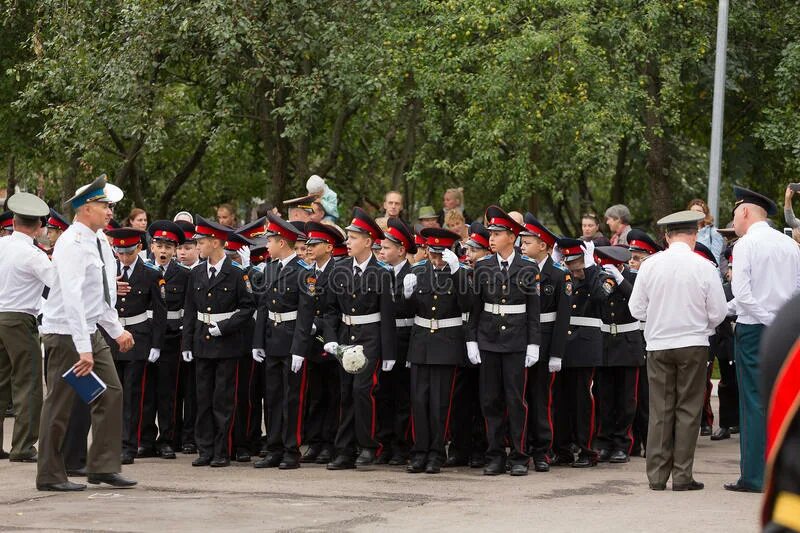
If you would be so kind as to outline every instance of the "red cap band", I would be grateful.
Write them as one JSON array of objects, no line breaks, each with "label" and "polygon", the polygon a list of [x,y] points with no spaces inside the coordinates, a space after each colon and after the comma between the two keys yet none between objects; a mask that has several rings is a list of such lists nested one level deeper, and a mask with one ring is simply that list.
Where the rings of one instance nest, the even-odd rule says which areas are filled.
[{"label": "red cap band", "polygon": [[584,249],[579,246],[570,247],[559,250],[564,257],[580,255],[584,254]]},{"label": "red cap band", "polygon": [[488,238],[487,240],[483,235],[476,233],[474,233],[470,235],[470,239],[474,241],[479,244],[485,248],[489,248],[490,246]]},{"label": "red cap band", "polygon": [[195,230],[195,233],[206,237],[210,237],[225,241],[227,238],[227,232],[220,231],[208,226],[198,225]]},{"label": "red cap band", "polygon": [[141,237],[135,237],[115,238],[111,237],[112,246],[117,247],[124,247],[122,248],[132,247],[138,245],[141,241]]},{"label": "red cap band", "polygon": [[441,237],[427,237],[426,243],[429,247],[446,248],[450,248],[454,243],[456,239]]},{"label": "red cap band", "polygon": [[324,232],[310,231],[307,235],[308,239],[322,240],[332,245],[336,244],[335,243],[335,238],[329,234]]},{"label": "red cap band", "polygon": [[390,227],[383,233],[387,236],[392,236],[390,237],[394,238],[389,240],[398,240],[401,244],[407,248],[409,248],[411,243],[409,242],[407,237],[401,232],[394,227]]},{"label": "red cap band", "polygon": [[59,220],[54,217],[50,217],[47,222],[47,225],[50,226],[54,227],[63,231],[67,229],[68,225],[65,224]]},{"label": "red cap band", "polygon": [[267,227],[267,232],[277,234],[286,239],[294,243],[297,239],[297,234],[296,234],[281,226],[273,222],[270,222]]},{"label": "red cap band", "polygon": [[629,248],[635,248],[644,250],[652,254],[656,253],[658,251],[648,243],[644,241],[638,240],[631,240],[629,243]]},{"label": "red cap band", "polygon": [[358,218],[354,218],[351,223],[351,225],[355,226],[368,233],[373,240],[378,240],[379,236],[375,231],[369,224],[362,220]]},{"label": "red cap band", "polygon": [[174,242],[178,242],[179,240],[178,236],[174,233],[169,231],[163,230],[159,230],[154,233],[153,238],[156,239],[162,239],[169,240]]}]

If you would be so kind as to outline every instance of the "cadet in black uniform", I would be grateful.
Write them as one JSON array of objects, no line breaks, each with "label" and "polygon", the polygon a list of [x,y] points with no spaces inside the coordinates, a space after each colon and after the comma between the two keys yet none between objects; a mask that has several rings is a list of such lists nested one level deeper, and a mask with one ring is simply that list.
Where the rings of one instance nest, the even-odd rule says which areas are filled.
[{"label": "cadet in black uniform", "polygon": [[302,441],[304,401],[307,375],[304,355],[290,353],[294,338],[301,284],[305,282],[308,269],[294,251],[296,241],[302,235],[294,225],[273,214],[269,214],[267,230],[268,247],[272,262],[265,268],[263,290],[259,297],[258,313],[253,341],[253,359],[263,363],[265,386],[264,398],[268,415],[267,436],[267,455],[255,463],[256,468],[278,467],[282,469],[295,469],[300,467],[300,447]]},{"label": "cadet in black uniform", "polygon": [[[13,233],[13,214],[11,211],[7,211],[0,214],[0,238],[7,236]],[[5,406],[0,406],[0,408],[5,409]]]},{"label": "cadet in black uniform", "polygon": [[534,463],[534,469],[538,472],[549,472],[549,460],[553,444],[553,387],[556,377],[556,366],[550,369],[550,360],[563,360],[571,313],[570,298],[572,290],[571,276],[562,266],[555,263],[550,255],[558,238],[530,213],[526,213],[524,220],[524,229],[520,232],[522,253],[537,262],[540,270],[540,316],[542,339],[539,360],[528,369],[528,403],[529,407],[528,428],[528,448]]},{"label": "cadet in black uniform", "polygon": [[229,465],[232,451],[232,428],[239,383],[237,372],[238,360],[244,346],[249,346],[251,339],[246,337],[246,325],[251,319],[255,305],[249,278],[242,268],[225,256],[223,245],[231,229],[197,216],[196,221],[196,236],[201,255],[208,261],[191,271],[185,306],[182,359],[189,362],[196,359],[197,411],[195,435],[199,456],[192,462],[193,466],[225,467]]},{"label": "cadet in black uniform", "polygon": [[340,368],[337,360],[323,349],[323,343],[317,338],[323,332],[323,304],[335,262],[332,257],[333,248],[342,243],[342,236],[333,225],[310,222],[306,224],[308,240],[306,244],[312,264],[304,283],[299,302],[296,329],[304,334],[294,336],[291,353],[305,354],[307,370],[307,407],[305,415],[305,439],[309,447],[301,459],[303,463],[327,464],[334,458],[334,444],[338,423],[340,395]]},{"label": "cadet in black uniform", "polygon": [[532,366],[538,355],[541,342],[539,300],[539,270],[535,262],[522,257],[514,250],[514,243],[522,227],[498,207],[490,206],[486,212],[493,256],[476,264],[473,283],[474,297],[467,333],[468,357],[473,364],[480,364],[480,386],[482,409],[486,420],[489,463],[484,470],[485,475],[498,475],[506,472],[505,437],[506,417],[511,438],[510,473],[515,476],[527,475],[529,464],[526,429],[528,412],[526,398],[526,368]]},{"label": "cadet in black uniform", "polygon": [[[387,372],[393,369],[396,357],[396,332],[391,272],[380,265],[370,250],[374,241],[384,237],[382,230],[366,212],[356,206],[352,222],[347,228],[348,236],[347,243],[349,258],[336,263],[329,285],[323,316],[325,351],[335,353],[339,345],[362,345],[368,362],[366,370],[356,375],[341,371],[341,412],[336,440],[337,457],[328,465],[328,469],[337,470],[371,466],[375,462],[377,448],[375,391],[381,370]],[[355,460],[357,446],[362,450]]]},{"label": "cadet in black uniform", "polygon": [[[141,447],[147,450],[154,450],[161,458],[172,459],[176,457],[174,449],[178,440],[175,429],[176,407],[181,346],[181,332],[186,291],[190,270],[174,260],[176,248],[186,240],[183,231],[175,223],[165,220],[160,220],[152,223],[148,229],[151,240],[151,248],[156,266],[164,279],[163,290],[166,306],[166,328],[162,351],[151,354],[144,400],[144,418]],[[156,428],[156,416],[159,422]]]},{"label": "cadet in black uniform", "polygon": [[[596,466],[597,455],[592,446],[595,429],[595,403],[592,391],[595,369],[602,361],[601,307],[612,291],[615,282],[596,265],[586,266],[583,240],[563,238],[556,241],[573,280],[571,300],[572,312],[560,382],[557,386],[559,396],[556,402],[556,421],[555,436],[557,457],[556,464],[570,463],[577,468]],[[555,364],[551,357],[551,368],[557,371],[562,365],[561,360]],[[573,458],[573,446],[578,448],[577,458]]]},{"label": "cadet in black uniform", "polygon": [[627,305],[637,275],[624,266],[630,261],[630,252],[626,248],[617,246],[604,246],[595,248],[596,261],[616,282],[614,290],[602,307],[603,357],[602,366],[598,369],[599,423],[595,447],[599,451],[598,458],[599,462],[627,463],[633,446],[632,426],[635,417],[640,373],[646,361],[643,335],[640,322],[631,316]]},{"label": "cadet in black uniform", "polygon": [[446,458],[445,447],[458,368],[466,358],[462,313],[467,311],[471,303],[466,271],[451,248],[460,240],[458,234],[440,228],[425,228],[421,232],[428,246],[429,260],[414,267],[411,274],[405,276],[403,284],[403,297],[408,300],[415,315],[408,360],[411,365],[411,383],[413,444],[411,462],[406,470],[410,473],[425,472],[431,474],[439,473]]},{"label": "cadet in black uniform", "polygon": [[[120,352],[116,347],[116,343],[110,343],[120,381],[123,387],[123,431],[122,464],[132,464],[140,448],[143,424],[143,404],[146,387],[148,358],[157,358],[163,346],[166,326],[166,308],[163,291],[164,281],[158,268],[141,260],[138,255],[142,247],[141,242],[145,232],[131,228],[121,228],[107,232],[118,259],[118,267],[121,274],[120,280],[129,284],[131,290],[128,294],[117,299],[116,305],[121,325],[134,336],[134,348],[126,352]],[[148,455],[144,449],[142,456]]]},{"label": "cadet in black uniform", "polygon": [[398,466],[407,464],[411,440],[411,427],[410,370],[406,365],[406,361],[414,318],[413,305],[402,297],[404,278],[411,273],[411,266],[407,259],[407,254],[414,255],[417,251],[413,233],[399,218],[390,218],[387,222],[387,228],[384,232],[385,238],[381,240],[381,256],[392,272],[395,307],[395,323],[397,330],[397,357],[394,371],[381,374],[377,393],[378,427],[378,439],[381,445],[378,463]]}]

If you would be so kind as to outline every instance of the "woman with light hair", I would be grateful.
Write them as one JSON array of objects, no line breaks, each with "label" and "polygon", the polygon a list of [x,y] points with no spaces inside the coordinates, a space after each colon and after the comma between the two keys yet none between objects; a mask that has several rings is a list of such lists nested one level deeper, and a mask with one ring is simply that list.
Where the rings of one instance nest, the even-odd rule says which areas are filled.
[{"label": "woman with light hair", "polygon": [[466,225],[472,222],[464,210],[464,200],[463,187],[459,187],[457,188],[451,188],[446,190],[443,197],[443,207],[438,216],[438,220],[441,227],[445,227],[445,217],[446,213],[452,210],[456,210],[463,215]]},{"label": "woman with light hair", "polygon": [[697,198],[690,201],[687,206],[687,209],[702,213],[705,215],[704,219],[700,220],[698,224],[698,234],[697,241],[709,248],[712,252],[716,261],[719,264],[724,247],[724,238],[716,229],[714,225],[714,220],[706,203],[701,199]]},{"label": "woman with light hair", "polygon": [[458,234],[462,243],[469,239],[468,230],[469,226],[465,223],[465,219],[462,213],[458,209],[453,209],[446,212],[444,216],[444,228],[457,234]]}]

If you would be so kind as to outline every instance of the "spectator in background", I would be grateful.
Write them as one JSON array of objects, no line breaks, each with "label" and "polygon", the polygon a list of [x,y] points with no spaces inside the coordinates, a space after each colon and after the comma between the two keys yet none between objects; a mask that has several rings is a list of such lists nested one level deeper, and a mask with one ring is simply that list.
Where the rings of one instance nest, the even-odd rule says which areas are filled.
[{"label": "spectator in background", "polygon": [[630,220],[631,216],[628,207],[622,204],[617,204],[608,208],[605,213],[606,222],[611,232],[610,245],[627,245],[627,235],[630,230]]},{"label": "spectator in background", "polygon": [[792,206],[792,201],[795,191],[791,189],[791,184],[789,184],[786,189],[785,193],[784,212],[785,221],[788,227],[793,228],[800,228],[800,221],[795,217]]},{"label": "spectator in background", "polygon": [[217,207],[216,215],[217,221],[219,223],[232,228],[238,227],[236,214],[234,206],[228,203],[223,203]]},{"label": "spectator in background", "polygon": [[451,188],[446,190],[443,197],[443,207],[438,216],[438,222],[443,228],[445,224],[445,215],[450,211],[455,210],[461,213],[464,219],[467,224],[472,223],[465,211],[463,206],[464,202],[463,187]]},{"label": "spectator in background", "polygon": [[468,232],[469,226],[466,225],[464,215],[456,209],[451,210],[446,212],[444,216],[444,228],[459,235],[460,241],[463,242],[467,241],[469,238]]},{"label": "spectator in background", "polygon": [[439,228],[441,227],[439,223],[437,214],[432,206],[422,206],[418,212],[418,221],[422,228]]},{"label": "spectator in background", "polygon": [[323,220],[335,223],[339,220],[338,205],[338,200],[337,193],[328,186],[326,180],[317,175],[313,175],[307,180],[306,187],[309,195],[315,196],[319,201],[321,206],[324,211],[324,215]]},{"label": "spectator in background", "polygon": [[320,200],[315,200],[312,204],[313,211],[310,215],[310,221],[321,223],[326,217],[326,213],[323,205]]},{"label": "spectator in background", "polygon": [[175,216],[173,220],[175,222],[183,220],[193,224],[194,222],[193,216],[188,212],[186,211],[179,211]]},{"label": "spectator in background", "polygon": [[695,211],[704,214],[704,219],[697,224],[699,228],[697,242],[701,243],[711,250],[714,256],[715,261],[720,264],[722,252],[724,247],[724,239],[714,226],[713,216],[711,216],[710,211],[705,201],[701,199],[693,199],[687,204],[687,209]]},{"label": "spectator in background", "polygon": [[265,202],[258,205],[256,209],[256,218],[260,218],[265,216],[270,213],[275,215],[282,216],[277,207],[270,203]]},{"label": "spectator in background", "polygon": [[146,231],[148,226],[148,217],[146,211],[142,209],[138,208],[133,208],[125,222],[125,226]]},{"label": "spectator in background", "polygon": [[580,239],[586,242],[593,242],[597,246],[606,246],[610,245],[610,241],[604,236],[600,230],[600,221],[598,215],[588,212],[582,215],[581,220],[581,225],[582,233]]}]

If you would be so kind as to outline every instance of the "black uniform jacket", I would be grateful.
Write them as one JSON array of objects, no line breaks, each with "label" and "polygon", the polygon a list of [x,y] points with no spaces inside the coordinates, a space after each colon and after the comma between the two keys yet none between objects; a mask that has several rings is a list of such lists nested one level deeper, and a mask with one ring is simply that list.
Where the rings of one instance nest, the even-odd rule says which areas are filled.
[{"label": "black uniform jacket", "polygon": [[[186,292],[190,277],[191,269],[175,261],[171,261],[167,267],[164,273],[166,301],[167,312],[175,314],[181,312],[184,308],[186,296]],[[183,318],[167,318],[167,323],[166,336],[169,338],[182,337]]]},{"label": "black uniform jacket", "polygon": [[[213,282],[209,281],[207,265],[203,263],[192,270],[186,295],[183,337],[183,350],[193,347],[194,356],[200,358],[229,358],[240,357],[245,349],[249,349],[252,340],[244,326],[251,320],[255,307],[255,302],[248,276],[242,268],[226,257]],[[198,319],[198,312],[216,314],[233,312],[232,317],[216,322],[222,334],[216,337],[209,334],[209,325]]]},{"label": "black uniform jacket", "polygon": [[[336,262],[332,257],[317,275],[316,268],[309,270],[305,277],[299,299],[297,323],[295,325],[295,334],[292,341],[291,353],[305,357],[314,362],[323,362],[335,360],[333,357],[323,351],[323,342],[317,339],[323,335],[323,317],[325,297],[327,292],[330,278]],[[312,324],[316,328],[312,334]]]},{"label": "black uniform jacket", "polygon": [[266,266],[263,273],[263,291],[258,297],[258,311],[255,324],[255,332],[253,338],[253,348],[261,348],[270,356],[290,356],[295,331],[296,319],[290,320],[273,320],[269,318],[269,312],[278,313],[287,313],[297,311],[300,295],[305,285],[308,272],[308,267],[296,255],[282,267],[280,261],[273,261]]},{"label": "black uniform jacket", "polygon": [[[394,309],[395,319],[413,319],[414,313],[414,307],[413,303],[403,298],[403,286],[405,276],[412,273],[412,267],[407,261],[401,268],[399,272],[395,275],[392,269],[393,276]],[[397,327],[397,354],[396,365],[404,365],[407,359],[407,354],[409,349],[412,332],[412,327]]]},{"label": "black uniform jacket", "polygon": [[[601,319],[601,310],[610,293],[610,288],[613,284],[609,279],[608,275],[597,266],[590,266],[585,269],[585,278],[581,280],[573,279],[571,303],[572,309],[572,322],[576,317],[598,321]],[[564,364],[568,367],[593,367],[598,366],[602,363],[603,349],[601,328],[597,326],[582,326],[571,323],[567,338]]]},{"label": "black uniform jacket", "polygon": [[641,328],[628,332],[614,332],[614,327],[629,324],[635,324],[639,322],[630,314],[628,302],[637,275],[626,268],[623,272],[623,281],[615,287],[612,293],[601,307],[602,320],[612,331],[603,333],[604,352],[602,366],[620,366],[631,367],[644,365],[646,361],[643,334]]},{"label": "black uniform jacket", "polygon": [[567,335],[570,328],[572,280],[569,273],[554,263],[549,255],[540,267],[540,311],[542,315],[556,313],[555,321],[542,322],[541,326],[543,341],[540,351],[540,362],[547,363],[550,356],[560,358],[564,357]]},{"label": "black uniform jacket", "polygon": [[[130,291],[126,296],[117,296],[116,307],[120,318],[133,317],[149,312],[152,317],[140,323],[126,326],[125,329],[133,335],[135,344],[129,352],[119,352],[118,346],[116,342],[110,344],[114,358],[121,361],[147,360],[151,348],[163,348],[164,338],[166,330],[166,307],[164,299],[165,295],[162,291],[163,283],[160,271],[157,267],[138,258],[129,276]],[[119,266],[120,273],[123,267]]]}]

